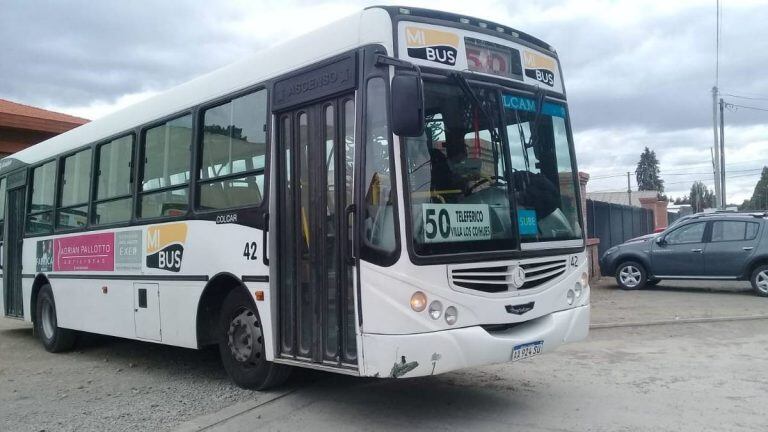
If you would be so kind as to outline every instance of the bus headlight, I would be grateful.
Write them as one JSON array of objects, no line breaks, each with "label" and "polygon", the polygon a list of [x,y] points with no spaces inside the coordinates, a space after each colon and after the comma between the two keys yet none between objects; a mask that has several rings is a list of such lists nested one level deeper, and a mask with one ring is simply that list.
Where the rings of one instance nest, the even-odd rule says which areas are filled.
[{"label": "bus headlight", "polygon": [[570,289],[567,291],[566,298],[568,305],[573,305],[575,298],[575,293],[573,289]]},{"label": "bus headlight", "polygon": [[429,306],[429,314],[431,318],[435,320],[439,319],[442,314],[442,311],[443,307],[441,302],[436,300],[432,302],[431,302]]},{"label": "bus headlight", "polygon": [[576,282],[573,290],[575,294],[575,298],[577,299],[581,298],[581,297],[583,293],[583,287],[581,283],[580,282]]},{"label": "bus headlight", "polygon": [[589,281],[589,277],[587,273],[585,272],[583,272],[580,279],[581,285],[583,287],[589,286],[588,285]]},{"label": "bus headlight", "polygon": [[427,298],[425,294],[420,291],[416,291],[412,296],[410,300],[410,305],[412,309],[416,312],[421,312],[426,308],[427,302]]},{"label": "bus headlight", "polygon": [[457,309],[453,306],[449,306],[445,311],[445,320],[447,324],[452,325],[456,323],[457,319],[458,313]]}]

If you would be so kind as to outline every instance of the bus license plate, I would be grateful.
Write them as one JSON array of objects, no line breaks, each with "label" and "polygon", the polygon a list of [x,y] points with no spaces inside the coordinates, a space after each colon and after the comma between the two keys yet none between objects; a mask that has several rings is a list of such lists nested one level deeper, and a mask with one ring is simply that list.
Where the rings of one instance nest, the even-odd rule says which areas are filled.
[{"label": "bus license plate", "polygon": [[514,346],[512,356],[512,361],[516,361],[535,356],[541,354],[543,346],[543,341],[537,341],[529,343]]}]

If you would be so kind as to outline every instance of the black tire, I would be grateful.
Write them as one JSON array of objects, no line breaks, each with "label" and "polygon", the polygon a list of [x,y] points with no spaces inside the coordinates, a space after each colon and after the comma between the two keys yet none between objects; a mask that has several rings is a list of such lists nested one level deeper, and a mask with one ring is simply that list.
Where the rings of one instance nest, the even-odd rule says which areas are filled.
[{"label": "black tire", "polygon": [[264,342],[262,335],[261,321],[254,303],[245,288],[236,288],[228,294],[223,303],[220,317],[219,330],[219,350],[224,368],[229,376],[236,385],[245,389],[264,390],[278,386],[284,382],[290,374],[291,370],[289,366],[277,364],[266,360]]},{"label": "black tire", "polygon": [[637,290],[642,289],[648,284],[647,273],[642,264],[632,261],[627,261],[620,264],[617,268],[615,276],[617,283],[621,289],[628,290]]},{"label": "black tire", "polygon": [[661,279],[655,279],[655,278],[646,281],[646,287],[649,287],[658,285],[661,281]]},{"label": "black tire", "polygon": [[761,265],[754,270],[750,278],[751,283],[754,290],[757,295],[764,297],[768,297],[768,265]]},{"label": "black tire", "polygon": [[45,285],[41,289],[37,296],[34,328],[35,332],[45,348],[48,352],[55,353],[64,352],[70,350],[74,347],[78,333],[75,331],[58,327],[56,306],[50,285]]}]

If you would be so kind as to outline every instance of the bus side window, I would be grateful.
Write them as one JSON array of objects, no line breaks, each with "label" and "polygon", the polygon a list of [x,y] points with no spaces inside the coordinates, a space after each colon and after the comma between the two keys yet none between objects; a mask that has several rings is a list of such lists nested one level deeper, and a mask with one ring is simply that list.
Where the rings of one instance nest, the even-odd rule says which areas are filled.
[{"label": "bus side window", "polygon": [[397,216],[394,211],[394,204],[396,193],[393,187],[394,177],[389,139],[388,120],[386,100],[386,87],[384,79],[380,77],[375,77],[368,80],[367,87],[365,128],[365,173],[363,191],[365,195],[363,205],[363,247],[362,253],[363,258],[374,261],[388,260],[389,256],[397,250],[397,240],[395,234],[395,222]]},{"label": "bus side window", "polygon": [[31,202],[29,206],[29,213],[26,225],[26,232],[29,234],[48,234],[52,232],[53,224],[54,192],[56,181],[56,161],[54,160],[37,167],[32,170],[32,184]]},{"label": "bus side window", "polygon": [[[4,237],[4,221],[5,217],[6,195],[6,178],[2,178],[0,181],[0,245],[2,245],[2,241]],[[2,262],[0,262],[0,266],[2,266]],[[2,256],[0,253],[0,260]]]},{"label": "bus side window", "polygon": [[131,220],[132,202],[132,182],[131,173],[133,162],[134,135],[128,135],[108,142],[99,146],[97,150],[98,161],[95,184],[96,188],[92,224],[107,224],[125,222]]},{"label": "bus side window", "polygon": [[147,130],[143,133],[142,146],[143,166],[140,187],[139,218],[145,218],[180,216],[186,214],[188,208],[190,151],[192,138],[192,116],[188,114]]},{"label": "bus side window", "polygon": [[60,189],[59,207],[57,211],[56,229],[73,229],[85,227],[87,223],[88,207],[88,196],[90,189],[92,152],[90,148],[67,157],[63,159],[62,173]]},{"label": "bus side window", "polygon": [[255,92],[239,97],[221,105],[208,109],[204,113],[199,179],[200,191],[198,207],[203,210],[215,210],[261,204],[263,194],[266,147],[267,97],[266,90],[260,90]]}]

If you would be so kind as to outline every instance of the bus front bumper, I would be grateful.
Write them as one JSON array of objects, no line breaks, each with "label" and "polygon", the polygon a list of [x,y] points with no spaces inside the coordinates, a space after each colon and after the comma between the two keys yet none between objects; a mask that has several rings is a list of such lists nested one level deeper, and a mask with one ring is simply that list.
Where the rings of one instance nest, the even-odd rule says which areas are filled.
[{"label": "bus front bumper", "polygon": [[511,361],[514,347],[543,340],[542,353],[551,351],[563,344],[582,340],[588,335],[590,319],[590,304],[587,305],[553,313],[503,330],[489,331],[480,326],[460,328],[436,332],[404,335],[363,334],[363,343],[364,367],[361,371],[364,376],[401,378],[432,375],[455,370]]}]

